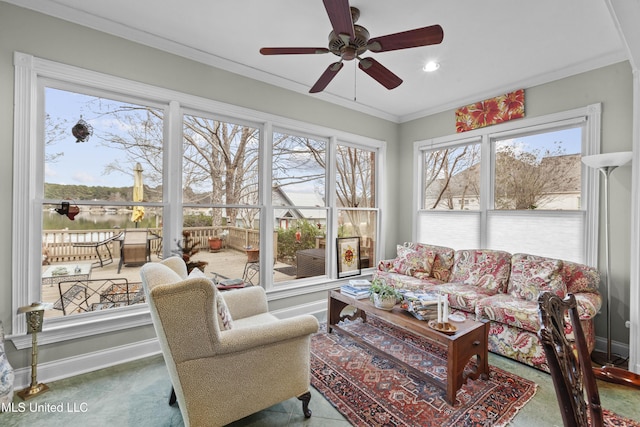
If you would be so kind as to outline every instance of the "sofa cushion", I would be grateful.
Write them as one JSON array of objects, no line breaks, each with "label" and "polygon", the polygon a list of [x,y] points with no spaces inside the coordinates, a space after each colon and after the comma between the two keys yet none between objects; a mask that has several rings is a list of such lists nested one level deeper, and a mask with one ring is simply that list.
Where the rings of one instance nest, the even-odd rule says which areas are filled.
[{"label": "sofa cushion", "polygon": [[600,282],[600,275],[597,269],[586,265],[568,261],[563,261],[562,273],[567,289],[567,293],[590,292],[597,292]]},{"label": "sofa cushion", "polygon": [[511,267],[511,273],[508,286],[508,293],[513,296],[520,298],[524,300],[533,302],[537,301],[538,296],[541,291],[550,291],[562,298],[566,295],[566,286],[561,273],[562,265],[562,261],[555,259],[526,254],[514,254],[512,258]]},{"label": "sofa cushion", "polygon": [[449,304],[452,309],[460,309],[475,314],[476,305],[479,300],[487,297],[493,295],[493,292],[485,288],[461,283],[447,283],[437,287],[438,291],[444,294],[449,294]]},{"label": "sofa cushion", "polygon": [[476,315],[478,319],[487,319],[536,333],[540,329],[540,324],[538,312],[539,310],[537,301],[531,301],[520,298],[516,296],[505,294],[499,294],[479,300],[476,305]]},{"label": "sofa cushion", "polygon": [[511,268],[511,254],[507,252],[495,250],[459,250],[455,252],[454,262],[450,282],[461,283],[481,287],[487,290],[489,294],[504,293],[506,290]]},{"label": "sofa cushion", "polygon": [[410,276],[414,276],[420,278],[429,277],[431,272],[435,257],[435,252],[430,250],[424,251],[415,250],[401,245],[397,245],[397,256],[393,261],[393,265],[391,271]]},{"label": "sofa cushion", "polygon": [[446,247],[413,242],[405,242],[403,246],[420,251],[431,251],[435,252],[435,259],[429,277],[445,282],[449,282],[452,267],[454,262],[454,249]]},{"label": "sofa cushion", "polygon": [[404,289],[413,291],[420,290],[428,291],[444,283],[438,279],[430,278],[421,279],[411,276],[404,275],[399,273],[383,271],[378,270],[373,273],[372,280],[378,278],[383,280],[388,284],[400,289]]}]

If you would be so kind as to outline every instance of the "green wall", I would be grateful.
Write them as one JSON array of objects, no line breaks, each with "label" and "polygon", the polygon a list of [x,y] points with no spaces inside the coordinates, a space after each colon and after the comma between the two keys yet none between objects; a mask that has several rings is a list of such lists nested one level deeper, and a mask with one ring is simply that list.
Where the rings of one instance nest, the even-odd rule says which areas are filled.
[{"label": "green wall", "polygon": [[[38,57],[179,91],[263,112],[377,139],[387,141],[391,168],[396,164],[394,151],[397,144],[397,124],[341,107],[304,95],[246,78],[113,36],[25,9],[0,2],[0,121],[0,148],[4,154],[0,159],[0,197],[6,201],[12,200],[13,159],[11,155],[13,142],[13,84],[14,76],[13,57],[15,50]],[[39,346],[39,364],[127,344],[155,337],[153,326],[148,326],[59,343]],[[6,335],[11,334],[12,288],[11,275],[12,263],[10,237],[12,233],[12,209],[3,209],[0,213],[0,234],[5,237],[4,256],[0,257],[0,320],[4,323]],[[6,348],[9,360],[15,369],[30,365],[30,349],[18,351],[8,342]],[[293,298],[291,305],[318,300],[317,294]],[[393,229],[382,231],[389,239],[395,241],[395,225]],[[273,304],[278,307],[285,305],[282,299]],[[391,183],[387,182],[385,187],[390,188]]]},{"label": "green wall", "polygon": [[[12,199],[13,160],[11,155],[13,136],[13,52],[18,51],[40,57],[264,112],[387,141],[387,168],[384,185],[385,191],[383,229],[387,257],[395,256],[395,243],[411,239],[411,223],[413,164],[413,142],[454,133],[454,114],[451,110],[401,124],[397,124],[321,101],[305,95],[285,90],[74,24],[1,2],[0,3],[0,145],[5,155],[0,157],[0,196],[5,200]],[[526,116],[533,117],[602,102],[602,152],[631,150],[632,112],[632,78],[629,63],[621,63],[546,84],[526,89]],[[613,293],[614,297],[612,339],[628,344],[628,330],[623,326],[629,315],[629,273],[631,168],[621,168],[612,175],[612,270]],[[41,363],[123,345],[154,337],[151,325],[97,336],[41,346],[39,359]],[[12,258],[9,249],[5,249],[4,256],[0,258],[0,316],[7,333],[11,333],[11,274]],[[29,350],[17,351],[8,343],[8,357],[14,368],[30,366]],[[0,210],[0,233],[9,247],[8,237],[12,234],[12,209]],[[316,295],[290,299],[291,304],[301,304],[318,299]],[[597,335],[605,336],[604,318],[597,316]],[[278,300],[274,305],[277,309],[286,306],[286,301]]]},{"label": "green wall", "polygon": [[[587,106],[596,103],[602,103],[601,152],[632,151],[632,72],[629,62],[623,62],[545,84],[525,89],[525,116],[530,118]],[[629,318],[630,246],[631,196],[631,167],[627,166],[617,169],[611,176],[610,182],[611,220],[611,232],[612,340],[629,344],[629,330],[623,325]],[[448,135],[455,133],[455,120],[454,109],[402,124],[400,131],[400,164],[406,166],[399,169],[398,182],[411,182],[413,170],[413,142]],[[398,223],[402,225],[398,231],[400,240],[411,240],[411,210],[400,210]],[[606,317],[599,314],[596,318],[596,336],[606,337]],[[411,206],[411,191],[405,191],[399,194],[399,205]],[[599,265],[604,265],[604,238],[601,232]],[[604,226],[604,213],[601,205],[601,231]]]}]

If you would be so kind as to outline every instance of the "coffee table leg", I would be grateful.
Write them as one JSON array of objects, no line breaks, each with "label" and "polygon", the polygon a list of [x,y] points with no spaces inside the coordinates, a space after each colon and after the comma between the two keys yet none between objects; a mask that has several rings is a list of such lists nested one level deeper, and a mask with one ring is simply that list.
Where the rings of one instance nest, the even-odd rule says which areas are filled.
[{"label": "coffee table leg", "polygon": [[[446,399],[449,404],[455,405],[456,397],[457,392],[468,379],[474,380],[480,377],[486,380],[489,376],[488,351],[488,331],[489,325],[486,321],[483,328],[475,331],[475,333],[469,334],[462,339],[450,341],[448,351],[448,362]],[[475,355],[476,361],[476,370],[468,375],[464,376],[464,370],[467,364]]]},{"label": "coffee table leg", "polygon": [[[327,332],[331,334],[334,325],[345,319],[354,320],[358,318],[361,318],[363,322],[366,322],[366,312],[358,308],[354,307],[354,311],[353,314],[347,315],[342,315],[343,310],[348,306],[350,306],[349,302],[343,301],[341,299],[335,298],[331,295],[330,291],[328,299],[328,309]],[[338,294],[338,298],[342,298],[342,296]]]},{"label": "coffee table leg", "polygon": [[329,296],[328,305],[327,333],[332,333],[332,326],[340,322],[340,315],[342,311],[348,304],[330,297]]}]

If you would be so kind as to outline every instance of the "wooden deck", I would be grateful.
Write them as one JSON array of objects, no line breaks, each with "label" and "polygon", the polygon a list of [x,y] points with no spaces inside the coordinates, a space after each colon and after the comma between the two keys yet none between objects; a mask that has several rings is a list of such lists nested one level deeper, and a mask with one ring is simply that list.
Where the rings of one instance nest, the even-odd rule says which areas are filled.
[{"label": "wooden deck", "polygon": [[[213,278],[217,272],[219,279],[230,278],[242,278],[247,262],[247,254],[243,251],[226,248],[217,252],[201,251],[192,258],[196,261],[204,261],[208,263],[205,269],[206,276]],[[104,279],[126,278],[130,285],[136,285],[141,283],[139,272],[141,266],[123,266],[118,274],[119,257],[114,257],[112,263],[101,267],[94,262],[88,277],[93,280],[97,279],[106,280]],[[50,280],[45,280],[42,287],[42,302],[54,303],[60,299],[60,294],[58,286]],[[61,263],[54,263],[42,267],[43,274],[50,267],[65,266],[69,272],[73,272],[78,264],[73,262],[65,262]],[[274,282],[280,282],[295,279],[295,275],[288,275],[274,270]],[[63,312],[57,309],[45,311],[45,318],[62,316]],[[161,260],[157,255],[151,254],[151,262],[157,262]],[[283,263],[276,263],[275,268],[288,267]],[[70,281],[75,279],[72,274],[65,278]],[[79,263],[86,264],[92,262],[88,260]],[[253,278],[253,283],[257,284],[258,278]],[[63,276],[59,276],[62,281]]]}]

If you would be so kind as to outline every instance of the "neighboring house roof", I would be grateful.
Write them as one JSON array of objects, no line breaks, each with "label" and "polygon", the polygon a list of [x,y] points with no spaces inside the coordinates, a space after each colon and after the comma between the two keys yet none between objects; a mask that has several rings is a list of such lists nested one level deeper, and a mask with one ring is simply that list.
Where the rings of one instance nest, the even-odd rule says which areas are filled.
[{"label": "neighboring house roof", "polygon": [[326,210],[322,209],[307,209],[305,208],[324,207],[325,203],[323,199],[320,195],[313,191],[307,192],[290,192],[278,186],[274,186],[272,190],[273,206],[283,206],[283,208],[275,208],[274,213],[275,219],[284,218],[304,218],[310,220],[326,220]]},{"label": "neighboring house roof", "polygon": [[[543,158],[540,165],[549,181],[549,189],[553,189],[552,193],[557,194],[569,194],[580,193],[581,189],[581,154],[569,154],[567,155],[552,156]],[[464,194],[467,197],[477,196],[477,186],[473,185],[469,185],[469,181],[479,183],[480,171],[480,164],[478,163],[451,177],[448,189],[448,193],[453,197],[460,197]],[[428,195],[434,195],[441,187],[443,180],[437,180],[432,187],[428,191]]]}]

